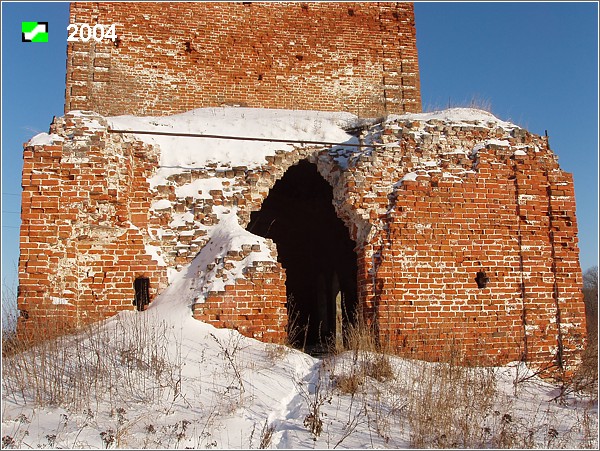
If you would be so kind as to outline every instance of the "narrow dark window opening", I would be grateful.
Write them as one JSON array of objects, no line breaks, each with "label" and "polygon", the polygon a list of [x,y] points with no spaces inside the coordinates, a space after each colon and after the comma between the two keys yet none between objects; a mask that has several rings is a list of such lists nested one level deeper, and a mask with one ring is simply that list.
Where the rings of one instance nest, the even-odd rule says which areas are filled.
[{"label": "narrow dark window opening", "polygon": [[478,271],[475,280],[477,284],[480,289],[486,288],[488,281],[489,283],[489,278],[484,271]]},{"label": "narrow dark window opening", "polygon": [[149,294],[149,278],[145,277],[137,277],[134,282],[135,295],[135,299],[133,303],[138,311],[143,311],[150,301]]}]

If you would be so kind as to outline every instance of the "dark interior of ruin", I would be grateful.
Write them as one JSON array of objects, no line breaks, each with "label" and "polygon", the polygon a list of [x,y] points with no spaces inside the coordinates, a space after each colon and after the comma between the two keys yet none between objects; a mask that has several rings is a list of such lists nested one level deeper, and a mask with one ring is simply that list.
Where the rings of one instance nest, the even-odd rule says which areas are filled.
[{"label": "dark interior of ruin", "polygon": [[332,202],[333,196],[332,188],[319,173],[315,165],[304,160],[289,168],[281,179],[274,185],[259,211],[253,212],[247,230],[257,235],[272,239],[277,245],[279,261],[286,270],[286,285],[288,301],[288,334],[293,345],[308,352],[319,353],[325,350],[326,346],[341,343],[344,325],[354,320],[357,302],[357,265],[354,241],[350,239],[348,229],[337,216]]}]

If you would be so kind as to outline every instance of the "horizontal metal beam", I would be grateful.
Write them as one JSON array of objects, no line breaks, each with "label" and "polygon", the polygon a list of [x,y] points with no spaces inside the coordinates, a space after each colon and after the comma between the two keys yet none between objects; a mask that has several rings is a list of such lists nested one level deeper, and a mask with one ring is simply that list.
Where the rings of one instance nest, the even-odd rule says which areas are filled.
[{"label": "horizontal metal beam", "polygon": [[127,133],[134,134],[140,134],[181,137],[187,137],[204,138],[230,140],[257,141],[264,142],[287,143],[331,146],[352,147],[360,148],[367,147],[382,146],[382,144],[368,144],[370,145],[360,144],[341,143],[306,140],[280,139],[274,138],[247,137],[223,135],[203,134],[153,131],[131,130],[119,130],[109,128],[108,133],[116,133],[123,134]]}]

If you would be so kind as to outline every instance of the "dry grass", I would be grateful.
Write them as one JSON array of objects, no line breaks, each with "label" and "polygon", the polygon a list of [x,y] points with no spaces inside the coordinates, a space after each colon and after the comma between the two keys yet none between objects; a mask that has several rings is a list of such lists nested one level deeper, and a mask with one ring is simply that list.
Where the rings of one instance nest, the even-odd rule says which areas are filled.
[{"label": "dry grass", "polygon": [[266,420],[261,431],[259,449],[267,449],[271,447],[273,436],[275,429],[274,425],[269,425]]},{"label": "dry grass", "polygon": [[[536,412],[522,412],[511,394],[500,390],[497,372],[493,368],[468,366],[461,351],[450,343],[437,363],[393,359],[389,350],[379,344],[372,328],[358,323],[347,328],[343,348],[323,359],[307,379],[295,381],[298,395],[305,405],[300,419],[315,441],[336,448],[355,434],[367,432],[392,448],[399,433],[407,440],[401,444],[416,448],[561,448],[577,443],[584,449],[597,444],[593,404],[577,407],[577,421],[568,432],[560,429],[561,420],[545,401],[541,400]],[[81,412],[98,412],[100,403],[111,406],[113,423],[100,433],[105,447],[125,447],[131,438],[131,427],[139,422],[134,411],[124,411],[123,399],[136,399],[156,406],[166,399],[172,402],[181,394],[181,357],[173,359],[172,346],[176,339],[166,324],[144,315],[130,314],[116,318],[112,327],[100,322],[77,333],[33,345],[21,342],[11,333],[3,335],[3,390],[17,401],[40,406],[59,406]],[[246,373],[250,371],[239,334],[231,332],[229,339],[213,337],[218,346],[223,372],[231,380],[216,391],[215,404],[207,407],[207,415],[164,425],[147,423],[145,440],[148,448],[168,446],[183,447],[190,437],[195,437],[197,446],[216,447],[217,443],[211,435],[219,418],[231,415],[254,394]],[[590,336],[590,346],[584,356],[584,362],[570,392],[597,390],[597,342]],[[256,423],[256,436],[250,438],[250,447],[266,448],[273,445],[277,423]],[[281,344],[265,348],[273,361],[292,351]],[[335,435],[330,435],[329,422],[333,414],[343,418],[346,425]],[[3,436],[3,447],[16,447],[24,439],[16,432]],[[335,412],[332,407],[339,399],[350,400],[350,407]],[[49,435],[48,444],[52,448],[58,437]],[[143,417],[144,422],[157,420]]]},{"label": "dry grass", "polygon": [[341,349],[335,349],[337,353],[348,351],[352,353],[352,363],[349,374],[344,373],[340,374],[335,377],[337,388],[344,393],[356,393],[360,386],[364,385],[370,378],[381,382],[394,379],[394,372],[389,357],[389,352],[377,342],[374,330],[370,327],[361,322],[357,322],[348,326],[345,331],[344,340],[344,347]]},{"label": "dry grass", "polygon": [[[415,360],[405,366],[392,359],[388,350],[378,344],[372,329],[358,324],[348,328],[345,340],[345,348],[338,359],[333,355],[330,376],[334,382],[333,389],[341,394],[350,395],[361,407],[352,421],[355,425],[367,419],[371,429],[387,443],[395,430],[406,430],[410,447],[417,448],[548,448],[568,446],[576,435],[583,447],[594,446],[593,404],[578,408],[578,421],[570,430],[558,432],[560,423],[550,408],[544,409],[541,399],[536,412],[529,412],[525,415],[515,403],[517,398],[499,389],[496,368],[477,365],[466,359],[464,353],[450,341],[436,363]],[[586,352],[580,380],[597,387],[597,346],[590,346]],[[582,386],[571,386],[571,394],[581,390]]]},{"label": "dry grass", "polygon": [[301,324],[299,317],[299,313],[296,308],[293,294],[289,294],[287,298],[288,321],[286,339],[284,345],[293,348],[297,348],[304,352],[306,348],[306,344],[308,329],[308,324]]},{"label": "dry grass", "polygon": [[429,364],[422,362],[419,373],[412,376],[413,384],[407,395],[407,416],[411,431],[410,436],[411,445],[418,448],[445,447],[482,447],[488,440],[485,423],[492,413],[492,408],[498,396],[494,372],[487,368],[461,366],[455,363],[457,359],[450,359],[448,363]]},{"label": "dry grass", "polygon": [[460,353],[451,343],[440,359],[443,363],[431,363],[415,361],[408,372],[399,373],[392,364],[389,350],[378,343],[373,329],[360,323],[348,328],[345,341],[347,351],[352,352],[352,363],[335,376],[336,388],[343,393],[355,395],[362,390],[369,398],[370,413],[376,433],[387,440],[394,424],[408,426],[411,447],[420,448],[443,447],[480,447],[491,440],[485,424],[492,414],[492,407],[498,396],[493,369],[481,367],[468,367]]},{"label": "dry grass", "polygon": [[292,348],[288,345],[273,343],[268,343],[265,348],[265,352],[267,357],[271,362],[275,363],[283,358],[290,353]]},{"label": "dry grass", "polygon": [[598,267],[593,267],[584,272],[584,285],[583,289],[587,331],[587,346],[582,355],[582,363],[575,375],[573,379],[573,383],[575,390],[582,390],[595,396],[596,402],[598,398]]},{"label": "dry grass", "polygon": [[443,105],[437,104],[428,105],[423,111],[428,112],[436,111],[453,108],[471,108],[485,111],[493,114],[492,101],[488,98],[484,98],[478,95],[473,95],[470,99],[466,98],[463,100],[459,100],[448,98],[447,103]]},{"label": "dry grass", "polygon": [[597,331],[594,331],[588,334],[588,344],[582,355],[582,362],[572,379],[568,385],[568,390],[578,392],[580,391],[592,395],[597,402],[598,398],[598,342]]},{"label": "dry grass", "polygon": [[177,341],[171,336],[168,326],[163,322],[149,324],[148,315],[133,315],[117,316],[111,328],[102,323],[96,323],[75,333],[35,343],[19,339],[13,334],[3,335],[2,387],[5,393],[10,393],[15,399],[41,406],[61,406],[79,411],[96,407],[101,401],[108,400],[115,406],[123,399],[142,399],[149,402],[160,398],[165,391],[170,391],[170,396],[177,397],[179,390],[181,363],[169,358],[168,345]]},{"label": "dry grass", "polygon": [[359,390],[361,386],[365,382],[354,372],[350,374],[340,374],[335,376],[335,386],[341,393],[348,394],[356,394]]}]

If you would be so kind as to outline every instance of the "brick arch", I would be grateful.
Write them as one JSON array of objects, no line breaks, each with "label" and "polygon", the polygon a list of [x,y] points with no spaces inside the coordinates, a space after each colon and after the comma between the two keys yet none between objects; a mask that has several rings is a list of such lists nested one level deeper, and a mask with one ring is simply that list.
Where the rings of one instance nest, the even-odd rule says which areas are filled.
[{"label": "brick arch", "polygon": [[[374,224],[356,209],[351,196],[347,196],[352,189],[354,182],[350,176],[350,170],[341,168],[331,155],[329,147],[303,147],[297,148],[290,152],[279,153],[271,157],[267,157],[267,164],[258,169],[258,189],[252,190],[253,184],[248,182],[253,196],[258,195],[247,208],[238,210],[238,215],[240,219],[240,223],[244,228],[248,225],[251,213],[260,209],[263,202],[277,181],[281,179],[290,167],[297,164],[302,160],[306,160],[316,165],[320,174],[332,187],[334,199],[333,204],[338,217],[342,220],[348,229],[351,237],[357,244],[357,248],[361,249],[374,233]],[[251,176],[257,175],[251,171]]]},{"label": "brick arch", "polygon": [[248,203],[246,208],[240,208],[237,213],[242,227],[246,227],[250,221],[250,213],[260,210],[262,204],[277,181],[280,180],[290,167],[307,158],[312,154],[321,151],[322,147],[297,147],[293,150],[288,152],[280,151],[275,153],[275,155],[266,157],[267,163],[254,170],[246,170],[245,181],[249,191],[252,201]]},{"label": "brick arch", "polygon": [[312,155],[309,160],[315,163],[322,177],[332,186],[334,197],[334,207],[338,216],[346,225],[350,232],[352,238],[355,242],[358,250],[363,248],[375,231],[374,224],[369,217],[358,211],[351,195],[352,187],[354,184],[352,169],[342,169],[332,157],[327,149],[322,151],[317,155]]}]

